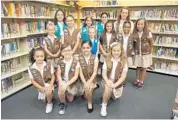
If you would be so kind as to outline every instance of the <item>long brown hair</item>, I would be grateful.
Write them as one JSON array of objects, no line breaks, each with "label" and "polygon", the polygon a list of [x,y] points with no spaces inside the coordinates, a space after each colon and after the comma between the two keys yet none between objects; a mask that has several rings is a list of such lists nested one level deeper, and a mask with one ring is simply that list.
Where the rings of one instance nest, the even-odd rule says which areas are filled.
[{"label": "long brown hair", "polygon": [[122,7],[120,11],[119,15],[117,19],[117,22],[120,23],[121,17],[121,13],[123,10],[124,9],[128,10],[128,15],[126,19],[128,22],[130,19],[130,11],[128,7]]},{"label": "long brown hair", "polygon": [[136,20],[134,28],[133,35],[137,34],[138,31],[137,26],[138,22],[142,20],[144,20],[144,26],[143,31],[143,35],[146,35],[147,36],[149,32],[148,28],[148,24],[146,19],[144,18],[140,18]]},{"label": "long brown hair", "polygon": [[121,44],[122,43],[116,42],[118,43],[114,42],[116,43],[111,47],[111,51],[110,52],[108,56],[107,54],[106,61],[108,70],[111,70],[112,68],[112,60],[111,62],[112,54],[112,49],[117,46],[120,47],[121,51],[121,55],[120,56],[121,60],[121,64],[123,68],[126,62],[126,53],[125,53]]}]

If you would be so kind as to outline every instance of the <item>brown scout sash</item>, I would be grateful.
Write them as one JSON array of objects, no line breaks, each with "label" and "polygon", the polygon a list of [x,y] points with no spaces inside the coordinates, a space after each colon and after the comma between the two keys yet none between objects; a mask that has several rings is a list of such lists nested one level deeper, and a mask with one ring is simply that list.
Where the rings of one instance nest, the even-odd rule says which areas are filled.
[{"label": "brown scout sash", "polygon": [[[80,31],[80,29],[74,29],[74,30],[71,36],[70,33],[68,29],[65,29],[64,32],[64,43],[70,44],[72,46],[72,50],[73,49],[77,41],[77,36]],[[76,51],[77,54],[79,51],[79,47]]]},{"label": "brown scout sash", "polygon": [[[95,55],[91,55],[89,59],[89,61],[88,65],[83,55],[81,53],[79,56],[79,60],[80,64],[84,77],[86,81],[89,80],[93,73],[94,67],[95,56],[96,57]],[[97,79],[95,78],[96,79],[92,82],[95,83],[96,83]]]},{"label": "brown scout sash", "polygon": [[37,69],[33,68],[29,68],[32,74],[34,80],[40,85],[44,87],[46,85],[44,83],[48,81],[49,78],[50,80],[51,76],[51,64],[47,63],[45,67],[44,65],[43,74],[43,79],[41,74]]},{"label": "brown scout sash", "polygon": [[136,40],[136,54],[138,54],[139,56],[140,52],[140,41],[141,43],[141,53],[142,55],[146,55],[151,53],[151,47],[149,43],[149,40],[153,38],[148,38],[147,35],[143,34],[140,40],[139,36],[137,32],[136,34],[134,34],[133,38],[135,42]]},{"label": "brown scout sash", "polygon": [[[118,62],[115,72],[115,76],[114,83],[116,83],[119,79],[121,76],[123,69],[123,65],[122,67],[121,62]],[[112,66],[110,70],[109,68],[107,71],[107,75],[109,79],[110,77],[113,65],[113,62],[111,61],[112,62]],[[122,87],[123,85],[123,83],[117,87],[118,88]],[[108,69],[108,65],[107,63],[107,67]]]},{"label": "brown scout sash", "polygon": [[[103,33],[102,34],[100,38],[100,42],[102,43],[103,50],[104,49],[107,53],[110,52],[110,46],[108,49],[107,44],[107,37],[105,32]],[[112,34],[109,45],[116,41],[117,41],[117,37],[116,34],[112,33]]]},{"label": "brown scout sash", "polygon": [[[77,67],[78,58],[76,57],[74,57],[72,62],[71,67],[69,71],[68,77],[70,81],[74,76],[75,72],[76,65]],[[61,76],[64,76],[65,70],[65,62],[64,64],[63,59],[60,59],[58,64],[60,65],[61,71]],[[70,85],[70,87],[74,87],[72,86],[76,84],[75,83],[78,81],[74,82],[74,83]]]}]

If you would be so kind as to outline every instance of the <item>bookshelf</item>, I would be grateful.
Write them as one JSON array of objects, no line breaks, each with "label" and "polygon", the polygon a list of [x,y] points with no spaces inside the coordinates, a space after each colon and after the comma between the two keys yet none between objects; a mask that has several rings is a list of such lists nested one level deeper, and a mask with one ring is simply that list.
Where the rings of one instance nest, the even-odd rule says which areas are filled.
[{"label": "bookshelf", "polygon": [[1,99],[3,99],[21,90],[30,85],[31,85],[31,82],[28,77],[28,71],[27,71],[30,64],[29,61],[29,51],[34,47],[38,46],[42,44],[42,39],[46,34],[46,30],[45,26],[48,21],[53,21],[55,12],[59,8],[63,9],[63,10],[68,12],[70,9],[74,11],[75,7],[61,3],[55,3],[55,1],[49,0],[27,1],[17,0],[19,1],[10,1],[2,0],[1,3],[1,87],[1,92],[2,96]]},{"label": "bookshelf", "polygon": [[[153,35],[154,39],[153,51],[152,55],[153,63],[153,68],[152,70],[148,69],[148,71],[154,72],[163,74],[162,73],[175,76],[178,76],[178,65],[178,5],[172,4],[168,4],[170,5],[153,5],[133,6],[128,6],[130,10],[130,17],[133,22],[135,22],[138,18],[143,17],[147,19],[149,27]],[[81,24],[88,15],[93,17],[96,23],[100,20],[100,16],[99,15],[103,12],[107,12],[109,15],[109,20],[113,20],[114,22],[117,18],[118,13],[119,15],[120,9],[121,7],[117,5],[111,6],[107,6],[105,5],[101,6],[97,5],[99,6],[92,6],[82,7],[81,12]],[[130,67],[133,68],[137,68],[134,66]]]}]

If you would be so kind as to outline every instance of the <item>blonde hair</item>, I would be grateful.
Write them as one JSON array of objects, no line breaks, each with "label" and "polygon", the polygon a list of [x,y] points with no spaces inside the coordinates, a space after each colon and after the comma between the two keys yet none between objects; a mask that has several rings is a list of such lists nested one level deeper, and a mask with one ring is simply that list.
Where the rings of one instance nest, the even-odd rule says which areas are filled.
[{"label": "blonde hair", "polygon": [[53,22],[49,21],[46,26],[47,30],[49,27],[49,26],[53,26],[55,29],[55,26]]},{"label": "blonde hair", "polygon": [[121,43],[119,42],[115,42],[111,44],[111,49],[109,54],[107,55],[106,60],[108,70],[111,70],[112,68],[112,61],[111,60],[112,56],[112,52],[113,48],[117,46],[118,47],[119,47],[121,51],[120,57],[121,63],[121,65],[123,68],[126,62],[126,55],[124,51]]}]

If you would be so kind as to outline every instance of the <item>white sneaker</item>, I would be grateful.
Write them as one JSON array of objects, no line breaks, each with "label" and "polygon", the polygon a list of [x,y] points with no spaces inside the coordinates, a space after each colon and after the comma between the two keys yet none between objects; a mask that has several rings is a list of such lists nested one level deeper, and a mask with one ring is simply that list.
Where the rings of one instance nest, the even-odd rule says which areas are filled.
[{"label": "white sneaker", "polygon": [[107,105],[104,105],[102,104],[100,115],[103,117],[107,116]]},{"label": "white sneaker", "polygon": [[53,104],[51,103],[52,104],[47,104],[46,107],[46,113],[50,113],[51,112],[53,108]]}]

